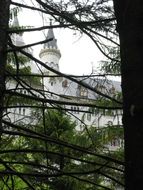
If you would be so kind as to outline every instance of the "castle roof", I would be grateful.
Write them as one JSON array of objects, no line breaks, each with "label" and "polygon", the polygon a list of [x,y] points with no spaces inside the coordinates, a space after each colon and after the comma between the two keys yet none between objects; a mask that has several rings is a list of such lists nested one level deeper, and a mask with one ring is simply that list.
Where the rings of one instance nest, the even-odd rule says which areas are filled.
[{"label": "castle roof", "polygon": [[54,33],[52,28],[51,27],[48,31],[46,39],[51,39],[52,37],[52,40],[44,44],[44,48],[46,49],[47,48],[58,49],[57,42],[56,37],[55,39]]},{"label": "castle roof", "polygon": [[[85,76],[78,78],[75,79],[82,82],[82,83],[86,84],[93,88],[94,88],[100,92],[101,92],[107,95],[114,96],[117,92],[121,92],[121,83],[118,81],[108,80],[97,78],[86,78]],[[64,88],[62,89],[61,94],[66,96],[79,97],[83,96],[84,98],[89,99],[95,100],[100,96],[94,92],[90,90],[88,90],[80,85],[74,82],[69,80],[69,79],[63,79],[63,83],[66,80],[66,86],[63,85]]]}]

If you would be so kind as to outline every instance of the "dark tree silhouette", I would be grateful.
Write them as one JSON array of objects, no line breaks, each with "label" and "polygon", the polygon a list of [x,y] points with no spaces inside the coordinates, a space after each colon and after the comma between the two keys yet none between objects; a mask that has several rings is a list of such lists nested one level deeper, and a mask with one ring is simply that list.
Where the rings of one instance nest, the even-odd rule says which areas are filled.
[{"label": "dark tree silhouette", "polygon": [[143,150],[142,152],[143,144],[143,122],[142,118],[143,112],[142,95],[143,97],[142,71],[143,63],[142,65],[143,56],[142,58],[143,44],[143,29],[142,25],[143,21],[143,2],[139,0],[135,1],[131,0],[131,1],[124,0],[118,1],[120,0],[114,0],[115,13],[117,20],[117,30],[119,33],[120,40],[121,58],[122,87],[123,93],[123,121],[125,132],[125,164],[126,168],[125,177],[125,184],[126,190],[137,189],[143,189]]},{"label": "dark tree silhouette", "polygon": [[7,32],[8,28],[9,16],[9,10],[10,2],[9,0],[3,1],[5,0],[2,0],[0,5],[0,136],[2,132],[2,124],[1,120],[3,116],[3,103],[4,99],[5,83],[5,75],[6,59],[7,54],[6,54],[8,38]]}]

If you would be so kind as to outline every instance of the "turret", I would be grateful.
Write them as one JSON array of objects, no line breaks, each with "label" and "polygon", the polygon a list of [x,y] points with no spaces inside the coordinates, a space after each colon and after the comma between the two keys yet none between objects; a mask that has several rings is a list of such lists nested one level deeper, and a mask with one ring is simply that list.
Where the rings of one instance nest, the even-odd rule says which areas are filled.
[{"label": "turret", "polygon": [[[14,44],[14,45],[19,46],[23,46],[25,44],[23,38],[23,34],[22,33],[16,34],[16,33],[12,35],[12,40]],[[19,28],[20,27],[17,15],[14,15],[14,19],[12,23],[12,27]]]},{"label": "turret", "polygon": [[[58,71],[59,71],[59,62],[61,55],[60,50],[58,48],[57,44],[57,40],[55,38],[54,33],[52,28],[51,27],[48,31],[47,38],[46,36],[47,41],[49,39],[50,41],[44,44],[44,48],[41,51],[39,55],[40,59],[41,57],[42,62],[46,63],[48,66]],[[49,75],[53,74],[55,74],[51,72],[49,71],[48,71]],[[43,71],[44,73],[46,72],[47,74],[47,70],[44,69]]]},{"label": "turret", "polygon": [[[16,33],[12,34],[12,41],[15,46],[24,46],[25,44],[23,37],[23,33]],[[16,28],[18,28],[16,29],[20,28],[19,20],[18,19],[17,14],[13,15],[13,18],[14,16],[13,21],[11,27]],[[34,63],[33,65],[31,60],[30,62],[28,58],[27,61],[25,61],[25,64],[21,64],[20,66],[23,67],[25,66],[26,63],[28,67],[29,66],[31,67],[31,71],[33,72],[37,72],[37,69],[34,65],[33,67]],[[28,53],[31,53],[29,54],[33,55],[33,50],[30,46],[29,48],[22,49]],[[22,56],[27,58],[26,56],[22,55]]]}]

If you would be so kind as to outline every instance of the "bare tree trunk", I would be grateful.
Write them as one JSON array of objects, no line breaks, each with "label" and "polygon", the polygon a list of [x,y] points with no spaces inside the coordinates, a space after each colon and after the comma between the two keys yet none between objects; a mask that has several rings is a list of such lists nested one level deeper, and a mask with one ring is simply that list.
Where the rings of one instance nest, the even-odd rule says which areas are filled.
[{"label": "bare tree trunk", "polygon": [[122,79],[123,101],[123,121],[125,132],[125,190],[134,190],[143,189],[143,0],[114,0],[115,13],[117,20],[117,29],[119,33],[120,40],[121,54],[121,67]]},{"label": "bare tree trunk", "polygon": [[2,124],[1,120],[3,115],[3,103],[4,99],[5,83],[5,74],[6,58],[7,41],[7,33],[9,17],[9,10],[10,0],[0,0],[0,136],[1,134]]}]

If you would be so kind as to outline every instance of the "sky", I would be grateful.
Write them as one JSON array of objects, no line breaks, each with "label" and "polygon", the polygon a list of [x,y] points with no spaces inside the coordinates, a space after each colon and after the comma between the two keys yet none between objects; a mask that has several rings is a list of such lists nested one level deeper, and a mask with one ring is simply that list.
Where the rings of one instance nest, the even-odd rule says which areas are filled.
[{"label": "sky", "polygon": [[[96,72],[99,65],[100,60],[103,60],[104,58],[103,56],[95,45],[86,35],[82,35],[77,32],[67,29],[54,29],[54,33],[57,40],[58,47],[60,50],[62,55],[59,63],[60,71],[64,73],[78,75],[82,75],[91,74],[93,69]],[[26,10],[19,12],[19,19],[20,25],[29,26],[33,26],[37,27],[43,25],[43,22],[38,12],[34,12],[34,14],[31,13],[31,11]],[[45,29],[45,31],[26,33],[24,35],[24,41],[27,43],[31,43],[35,42],[39,40],[44,40],[44,34],[45,36],[47,32]],[[43,46],[38,46],[34,48],[34,54],[38,59],[39,57],[39,53],[42,47]],[[45,21],[48,22],[44,24],[47,24],[47,26],[49,21]]]}]

